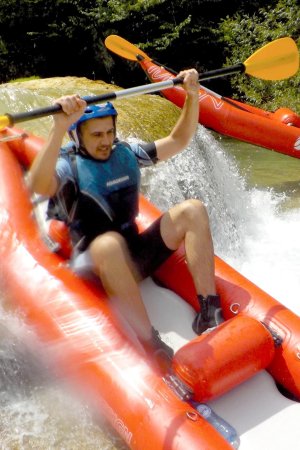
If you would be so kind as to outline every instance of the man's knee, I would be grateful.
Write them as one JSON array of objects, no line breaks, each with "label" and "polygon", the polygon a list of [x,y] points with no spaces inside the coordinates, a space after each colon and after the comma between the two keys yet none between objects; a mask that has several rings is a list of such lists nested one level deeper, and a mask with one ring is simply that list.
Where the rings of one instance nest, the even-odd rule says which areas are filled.
[{"label": "man's knee", "polygon": [[116,232],[108,232],[102,235],[101,235],[94,239],[94,240],[90,245],[90,252],[93,260],[99,261],[109,257],[110,258],[117,258],[126,251],[126,244],[125,240],[122,235]]},{"label": "man's knee", "polygon": [[185,238],[187,231],[193,231],[197,233],[209,232],[209,221],[205,205],[200,200],[194,199],[189,199],[173,207],[169,212],[164,214],[161,223],[161,234],[164,241],[167,246],[172,249],[177,249]]},{"label": "man's knee", "polygon": [[208,221],[208,217],[206,208],[202,201],[201,201],[197,199],[191,199],[184,201],[182,204],[182,213],[184,217],[189,223],[192,222],[201,220],[204,221]]}]

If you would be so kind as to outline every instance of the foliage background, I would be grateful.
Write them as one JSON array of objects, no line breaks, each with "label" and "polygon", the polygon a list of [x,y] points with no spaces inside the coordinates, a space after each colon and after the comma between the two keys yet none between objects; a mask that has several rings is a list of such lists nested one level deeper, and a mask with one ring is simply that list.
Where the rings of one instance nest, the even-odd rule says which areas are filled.
[{"label": "foliage background", "polygon": [[[0,82],[5,82],[16,78],[34,76],[45,77],[73,75],[113,82],[121,86],[126,87],[145,82],[145,77],[138,66],[109,53],[103,43],[108,34],[118,34],[142,49],[153,58],[177,71],[186,67],[195,67],[200,71],[210,70],[245,60],[258,48],[279,37],[290,36],[300,45],[300,31],[299,0],[196,0],[9,0],[0,0]],[[272,110],[280,106],[288,106],[300,113],[299,98],[300,73],[295,77],[283,82],[267,82],[243,76],[230,77],[204,82],[206,86],[222,95],[232,96]]]}]

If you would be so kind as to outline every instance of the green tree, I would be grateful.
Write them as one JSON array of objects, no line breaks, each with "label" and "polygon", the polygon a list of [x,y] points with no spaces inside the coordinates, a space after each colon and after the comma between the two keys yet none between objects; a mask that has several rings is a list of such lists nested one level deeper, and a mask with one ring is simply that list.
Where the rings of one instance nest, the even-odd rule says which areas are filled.
[{"label": "green tree", "polygon": [[[104,30],[103,39],[110,34],[118,34],[138,46],[153,58],[177,71],[186,67],[196,67],[199,71],[203,71],[221,67],[225,60],[223,53],[223,42],[215,32],[218,28],[221,19],[227,16],[231,17],[239,10],[252,16],[258,8],[265,4],[265,0],[248,1],[248,0],[196,0],[142,0],[138,1],[126,0],[107,0],[105,8],[103,0],[98,0],[96,9],[92,13],[98,22],[98,28]],[[110,68],[114,74],[115,82],[120,82],[120,74],[124,78],[130,80],[136,79],[135,64],[122,61],[117,56],[107,55],[111,60]],[[205,84],[209,87],[216,90],[221,89],[223,94],[229,94],[229,79],[206,81]],[[277,0],[271,0],[268,4],[273,4]]]},{"label": "green tree", "polygon": [[[126,87],[145,82],[145,77],[138,65],[111,54],[104,46],[104,40],[110,34],[118,34],[141,48],[153,58],[177,71],[186,67],[195,67],[201,72],[244,60],[265,43],[278,37],[289,35],[299,42],[299,19],[298,0],[267,0],[267,6],[264,0],[196,0],[11,0],[0,0],[0,81],[7,81],[14,78],[36,75],[43,77],[73,75],[101,79]],[[288,105],[297,109],[299,77],[280,83],[269,83],[240,76],[207,81],[205,85],[223,95],[231,96],[233,91],[238,98],[265,106]]]},{"label": "green tree", "polygon": [[[255,14],[251,15],[240,12],[231,17],[227,17],[221,21],[219,29],[216,33],[219,37],[220,41],[224,43],[224,47],[226,52],[226,64],[230,65],[240,61],[244,61],[256,50],[268,42],[282,37],[289,36],[295,40],[299,49],[300,45],[300,31],[299,8],[298,0],[280,0],[273,4],[259,9]],[[236,97],[249,101],[259,106],[263,105],[267,109],[275,109],[281,106],[288,106],[296,111],[300,114],[299,95],[300,75],[299,71],[297,75],[287,80],[275,82],[264,81],[249,77],[231,77],[231,84]]]},{"label": "green tree", "polygon": [[5,81],[20,76],[38,75],[42,77],[58,75],[83,75],[91,77],[93,72],[102,68],[102,63],[95,58],[96,46],[96,26],[87,13],[95,4],[95,0],[10,0],[10,2],[0,0],[1,38],[0,52],[1,80]]}]

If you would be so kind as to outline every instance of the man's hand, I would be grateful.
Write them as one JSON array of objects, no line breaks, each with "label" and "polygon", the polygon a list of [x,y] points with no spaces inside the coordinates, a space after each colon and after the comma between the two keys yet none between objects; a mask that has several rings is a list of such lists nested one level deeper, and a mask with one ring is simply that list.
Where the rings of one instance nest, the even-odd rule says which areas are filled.
[{"label": "man's hand", "polygon": [[63,112],[53,116],[55,127],[59,127],[66,130],[83,115],[87,105],[85,101],[78,95],[70,95],[64,96],[59,98],[55,100],[55,103],[61,105]]},{"label": "man's hand", "polygon": [[196,69],[187,69],[189,70],[184,70],[179,72],[178,77],[179,77],[183,78],[183,87],[187,93],[187,94],[192,95],[197,94],[198,96],[198,92],[200,88],[199,79],[199,75]]}]

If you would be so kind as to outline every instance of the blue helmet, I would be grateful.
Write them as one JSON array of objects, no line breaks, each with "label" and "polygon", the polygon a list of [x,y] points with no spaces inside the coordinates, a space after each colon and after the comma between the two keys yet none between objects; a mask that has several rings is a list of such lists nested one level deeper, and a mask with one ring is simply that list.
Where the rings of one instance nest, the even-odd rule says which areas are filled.
[{"label": "blue helmet", "polygon": [[93,119],[106,117],[111,116],[116,117],[118,113],[117,112],[112,103],[108,102],[107,103],[98,105],[89,105],[86,109],[83,115],[79,118],[77,122],[74,123],[69,127],[68,132],[71,139],[79,146],[78,126],[82,123],[88,120]]}]

